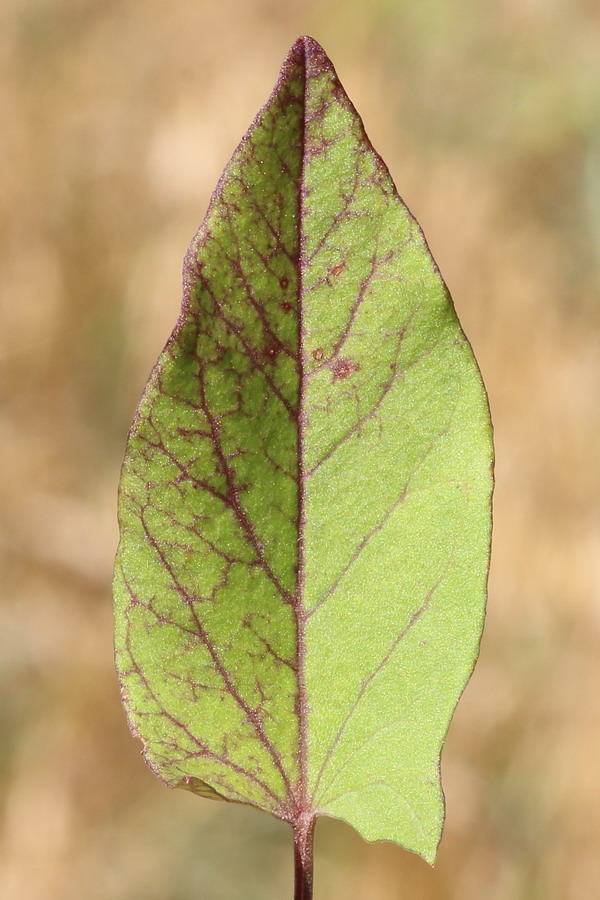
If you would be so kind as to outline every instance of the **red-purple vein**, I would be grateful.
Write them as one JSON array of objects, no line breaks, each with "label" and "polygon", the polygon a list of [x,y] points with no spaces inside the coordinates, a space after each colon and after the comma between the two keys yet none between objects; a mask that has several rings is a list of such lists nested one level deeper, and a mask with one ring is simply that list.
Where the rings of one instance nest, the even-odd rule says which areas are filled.
[{"label": "red-purple vein", "polygon": [[304,539],[305,519],[304,433],[306,426],[305,397],[306,382],[305,373],[304,322],[303,309],[304,255],[306,240],[303,229],[305,211],[303,197],[306,157],[306,127],[307,61],[306,46],[303,42],[304,65],[303,69],[304,79],[302,131],[301,140],[302,156],[298,192],[298,216],[299,238],[297,263],[298,267],[298,347],[299,363],[297,450],[298,480],[298,562],[297,585],[294,603],[297,631],[297,686],[296,709],[298,720],[299,750],[299,790],[297,816],[298,828],[311,812],[308,795],[308,705],[305,664],[306,652],[306,629],[307,617],[304,605],[305,555]]},{"label": "red-purple vein", "polygon": [[198,354],[194,354],[198,367],[198,381],[201,407],[207,418],[211,432],[214,452],[226,481],[228,504],[234,513],[245,536],[257,555],[260,565],[277,589],[285,603],[293,604],[293,597],[283,586],[269,565],[264,554],[264,550],[255,531],[251,521],[242,507],[235,483],[235,474],[227,459],[221,443],[219,422],[212,412],[206,396],[204,377],[205,364]]},{"label": "red-purple vein", "polygon": [[148,541],[159,557],[163,566],[168,573],[175,588],[189,610],[197,630],[197,636],[208,651],[216,670],[222,679],[229,694],[244,713],[247,720],[253,727],[260,741],[267,751],[286,788],[289,797],[291,794],[291,786],[280,755],[267,735],[262,721],[256,710],[251,707],[238,691],[206,630],[199,619],[193,600],[179,580],[172,566],[161,548],[160,544],[152,534],[142,514],[141,522]]},{"label": "red-purple vein", "polygon": [[295,255],[286,248],[281,239],[281,235],[273,225],[266,213],[250,193],[248,186],[238,174],[231,177],[238,182],[243,193],[247,195],[250,203],[278,243],[277,245],[283,253],[291,262],[296,263]]},{"label": "red-purple vein", "polygon": [[[268,784],[253,773],[225,757],[214,752],[189,729],[183,722],[167,711],[154,692],[135,657],[131,644],[130,630],[126,636],[126,648],[134,670],[142,683],[149,696],[159,708],[160,714],[165,716],[171,723],[185,734],[193,744],[200,748],[199,755],[205,758],[209,758],[230,768],[238,774],[246,776],[261,788],[280,806],[281,801]],[[139,600],[125,575],[122,563],[121,570],[124,583],[133,605],[139,605]]]},{"label": "red-purple vein", "polygon": [[342,580],[357,561],[365,548],[376,534],[381,532],[397,508],[403,503],[407,496],[408,492],[408,486],[406,486],[400,495],[386,511],[382,518],[375,524],[359,543],[351,555],[348,561],[325,593],[317,603],[311,609],[307,614],[310,617],[321,608],[337,589]]},{"label": "red-purple vein", "polygon": [[323,605],[334,593],[342,580],[351,568],[355,565],[363,551],[369,543],[386,525],[393,514],[402,504],[408,495],[411,483],[421,468],[430,457],[439,441],[449,433],[450,425],[448,425],[430,443],[422,457],[412,470],[408,477],[401,493],[384,513],[380,520],[376,523],[355,548],[348,561],[326,592],[308,613],[309,617],[319,610]]},{"label": "red-purple vein", "polygon": [[356,195],[358,186],[359,172],[358,165],[355,170],[353,187],[349,193],[345,195],[343,207],[334,217],[330,225],[324,232],[311,253],[306,260],[308,264],[312,263],[329,238],[330,238],[339,226],[344,218],[350,214],[350,206]]},{"label": "red-purple vein", "polygon": [[375,678],[385,667],[402,641],[429,608],[432,597],[444,579],[447,569],[446,565],[435,583],[426,594],[422,603],[411,615],[406,625],[391,643],[388,649],[378,664],[369,675],[362,679],[360,688],[344,719],[340,725],[330,746],[325,756],[316,779],[313,794],[313,802],[316,806],[316,799],[321,780],[341,739],[343,734],[365,695],[368,688]]},{"label": "red-purple vein", "polygon": [[213,303],[215,312],[231,333],[235,335],[242,345],[243,349],[253,365],[263,376],[272,392],[280,401],[285,407],[291,419],[295,420],[295,411],[289,402],[284,396],[275,383],[272,377],[262,364],[255,350],[247,340],[241,335],[241,329],[234,324],[225,314],[222,304],[211,289],[207,279],[198,271],[198,279]]},{"label": "red-purple vein", "polygon": [[296,360],[296,355],[281,339],[272,328],[264,306],[254,295],[250,283],[243,266],[241,249],[239,238],[231,220],[231,211],[227,210],[226,215],[230,224],[231,238],[235,245],[236,251],[235,258],[229,260],[232,266],[242,284],[244,291],[249,302],[255,310],[260,320],[265,332],[281,351],[292,359]]},{"label": "red-purple vein", "polygon": [[[359,432],[364,425],[374,417],[397,382],[401,381],[410,369],[417,365],[437,350],[444,339],[440,339],[406,366],[401,369],[394,369],[385,384],[379,397],[370,410],[357,420],[305,474],[308,479],[326,462],[355,434]],[[402,343],[409,324],[414,314],[419,309],[420,303],[411,314],[408,322],[398,333],[399,340],[396,358],[399,359]]]}]

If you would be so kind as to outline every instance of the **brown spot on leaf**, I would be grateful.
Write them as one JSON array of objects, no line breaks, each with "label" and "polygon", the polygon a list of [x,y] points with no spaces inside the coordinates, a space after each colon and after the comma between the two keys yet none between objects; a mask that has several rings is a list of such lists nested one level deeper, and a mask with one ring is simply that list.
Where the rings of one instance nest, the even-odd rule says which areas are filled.
[{"label": "brown spot on leaf", "polygon": [[293,308],[292,304],[286,301],[279,303],[281,309],[285,312],[291,312]]},{"label": "brown spot on leaf", "polygon": [[334,276],[338,275],[342,272],[345,267],[346,264],[347,263],[343,262],[335,266],[330,270],[330,274]]},{"label": "brown spot on leaf", "polygon": [[319,347],[315,349],[314,349],[311,354],[314,360],[318,361],[322,361],[324,357],[324,355],[323,348]]},{"label": "brown spot on leaf", "polygon": [[281,347],[275,342],[270,342],[272,343],[267,344],[264,350],[264,354],[267,359],[274,362],[281,351]]},{"label": "brown spot on leaf", "polygon": [[334,380],[341,380],[347,378],[354,372],[358,371],[360,369],[360,365],[347,358],[342,357],[335,360],[332,366],[332,372]]},{"label": "brown spot on leaf", "polygon": [[279,280],[280,285],[282,289],[283,289],[287,288],[289,284],[289,280],[286,276],[282,276]]}]

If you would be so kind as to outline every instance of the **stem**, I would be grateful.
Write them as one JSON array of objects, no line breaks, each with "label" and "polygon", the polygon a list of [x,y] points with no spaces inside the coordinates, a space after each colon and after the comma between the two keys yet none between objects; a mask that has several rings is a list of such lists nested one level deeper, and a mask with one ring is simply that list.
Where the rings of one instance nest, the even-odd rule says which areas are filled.
[{"label": "stem", "polygon": [[294,900],[312,900],[313,894],[313,851],[315,818],[307,822],[299,822],[294,828],[294,849],[295,883]]}]

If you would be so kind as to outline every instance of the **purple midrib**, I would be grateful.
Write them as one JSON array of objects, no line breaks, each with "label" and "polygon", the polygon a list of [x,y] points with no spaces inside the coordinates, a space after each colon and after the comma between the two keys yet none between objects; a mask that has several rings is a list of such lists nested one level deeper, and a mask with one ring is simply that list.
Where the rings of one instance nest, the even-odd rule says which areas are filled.
[{"label": "purple midrib", "polygon": [[297,263],[298,281],[298,354],[299,364],[298,397],[297,457],[298,475],[298,570],[296,590],[293,605],[296,618],[297,636],[297,676],[298,682],[296,708],[298,718],[299,764],[299,795],[297,799],[297,825],[312,813],[308,795],[308,707],[306,681],[306,636],[307,614],[304,604],[305,562],[304,534],[305,526],[305,495],[304,436],[306,425],[305,400],[306,383],[305,372],[304,325],[303,305],[304,297],[303,287],[304,263],[304,220],[305,212],[303,198],[304,177],[306,156],[306,106],[307,84],[307,54],[306,41],[302,39],[304,82],[304,94],[301,141],[301,163],[298,190],[298,259]]}]

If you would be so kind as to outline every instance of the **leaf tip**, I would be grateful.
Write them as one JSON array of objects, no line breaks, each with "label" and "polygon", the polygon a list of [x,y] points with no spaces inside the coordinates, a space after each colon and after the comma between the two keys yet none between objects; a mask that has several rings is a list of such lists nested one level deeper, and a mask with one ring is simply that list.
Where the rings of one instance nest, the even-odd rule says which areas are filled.
[{"label": "leaf tip", "polygon": [[316,49],[324,54],[323,48],[315,39],[308,35],[304,34],[299,36],[292,46],[291,50],[295,49],[305,51],[312,51]]},{"label": "leaf tip", "polygon": [[321,45],[315,39],[308,35],[301,35],[294,43],[290,49],[284,62],[284,66],[293,62],[303,61],[305,66],[315,74],[319,71],[324,71],[333,68],[332,63]]}]

